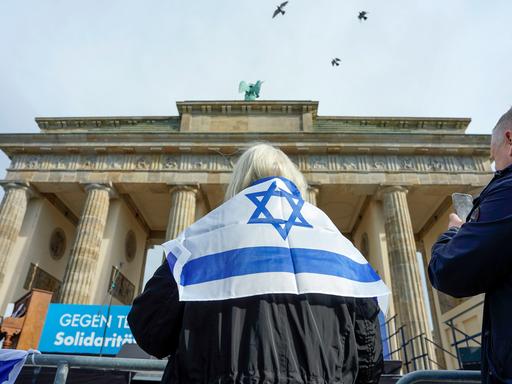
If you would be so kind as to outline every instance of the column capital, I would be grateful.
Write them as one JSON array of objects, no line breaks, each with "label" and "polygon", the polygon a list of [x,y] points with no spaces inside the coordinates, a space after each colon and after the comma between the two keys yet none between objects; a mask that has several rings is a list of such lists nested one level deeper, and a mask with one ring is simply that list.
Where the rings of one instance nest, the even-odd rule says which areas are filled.
[{"label": "column capital", "polygon": [[312,192],[313,193],[318,194],[320,190],[320,184],[308,184],[307,189],[308,192]]},{"label": "column capital", "polygon": [[93,182],[89,182],[91,183],[82,183],[83,187],[86,192],[88,192],[92,190],[104,190],[108,192],[111,199],[119,197],[118,196],[118,195],[111,183]]},{"label": "column capital", "polygon": [[192,192],[196,195],[198,194],[199,190],[199,184],[182,184],[184,185],[177,184],[179,185],[174,184],[170,184],[169,187],[169,192],[172,196],[173,193],[181,191]]},{"label": "column capital", "polygon": [[176,238],[182,231],[192,224],[195,220],[196,206],[196,202],[199,190],[199,185],[181,184],[183,185],[170,185],[170,190],[171,206],[168,223],[166,231],[166,239],[169,240]]},{"label": "column capital", "polygon": [[318,202],[318,198],[320,190],[319,188],[319,184],[315,184],[311,185],[308,185],[307,188],[306,192],[306,196],[304,196],[305,200],[314,205],[317,206]]},{"label": "column capital", "polygon": [[408,192],[408,188],[404,186],[400,185],[382,185],[377,189],[376,198],[378,200],[382,200],[384,196],[384,195],[395,192],[402,192],[407,194]]},{"label": "column capital", "polygon": [[5,192],[12,189],[17,189],[24,190],[27,194],[28,199],[37,195],[37,193],[31,186],[27,181],[9,180],[2,180],[4,181],[0,181],[0,185],[3,187]]}]

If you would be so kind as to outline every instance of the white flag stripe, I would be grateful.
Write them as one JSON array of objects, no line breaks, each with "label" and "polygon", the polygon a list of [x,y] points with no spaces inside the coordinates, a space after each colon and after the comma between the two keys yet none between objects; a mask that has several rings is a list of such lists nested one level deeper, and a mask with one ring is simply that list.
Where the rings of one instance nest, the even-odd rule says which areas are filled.
[{"label": "white flag stripe", "polygon": [[297,294],[297,285],[295,275],[290,273],[286,274],[279,272],[270,272],[250,275],[239,276],[187,286],[185,290],[180,285],[180,300],[185,301],[195,301],[224,300],[236,297],[244,297],[262,294],[282,293]]},{"label": "white flag stripe", "polygon": [[301,294],[316,293],[350,297],[371,297],[386,296],[390,293],[382,281],[370,283],[361,283],[346,279],[330,276],[310,274],[297,274],[274,272],[251,275],[238,276],[224,279],[220,281],[212,281],[189,286],[184,289],[180,285],[180,301],[199,301],[222,300],[230,299],[234,297],[246,297],[256,295],[279,293],[286,294]]},{"label": "white flag stripe", "polygon": [[298,284],[301,288],[299,293],[320,293],[352,297],[375,297],[383,295],[388,295],[390,292],[382,280],[374,282],[360,282],[339,277],[327,275],[312,274],[306,273],[296,274]]},{"label": "white flag stripe", "polygon": [[[272,226],[255,226],[252,230],[251,236],[247,236],[247,224],[241,225],[233,225],[215,229],[214,231],[196,236],[187,236],[182,242],[185,247],[191,252],[190,260],[208,255],[219,253],[227,250],[226,246],[227,242],[232,249],[239,248],[245,248],[261,246],[278,246],[285,247],[319,249],[335,253],[341,254],[359,263],[367,263],[366,259],[361,254],[348,240],[337,233],[322,229],[316,230],[314,238],[309,238],[310,229],[301,227],[293,228],[291,233],[287,240],[283,240]],[[164,246],[168,254],[170,250],[167,242]]]}]

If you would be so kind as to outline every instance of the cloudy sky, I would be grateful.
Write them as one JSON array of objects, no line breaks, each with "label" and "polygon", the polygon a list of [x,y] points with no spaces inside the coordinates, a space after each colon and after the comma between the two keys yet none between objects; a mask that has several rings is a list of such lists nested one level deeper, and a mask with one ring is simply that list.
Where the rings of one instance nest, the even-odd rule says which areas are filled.
[{"label": "cloudy sky", "polygon": [[[318,99],[320,115],[427,116],[472,117],[469,133],[488,133],[498,118],[512,103],[512,29],[510,25],[512,1],[506,0],[308,0],[290,0],[284,17],[271,18],[277,0],[72,0],[0,0],[0,132],[38,132],[34,117],[45,116],[176,115],[176,100],[240,99],[237,89],[240,80],[264,80],[262,99]],[[363,23],[356,20],[359,10],[369,11],[369,19]],[[0,161],[1,178],[9,161],[1,154]],[[329,64],[332,57],[342,58],[341,66],[334,68]]]},{"label": "cloudy sky", "polygon": [[[271,15],[278,1],[272,0],[181,0],[108,0],[1,0],[0,8],[0,132],[37,132],[34,116],[172,115],[177,113],[175,105],[176,100],[240,99],[237,89],[239,80],[264,80],[262,99],[311,99],[320,101],[319,113],[323,115],[379,115],[472,117],[470,133],[487,133],[502,112],[512,104],[512,29],[510,25],[512,1],[450,0],[358,0],[290,0],[284,17],[272,19]],[[356,18],[359,10],[368,10],[370,19],[360,23]],[[332,68],[329,61],[336,56],[342,59],[341,67]]]}]

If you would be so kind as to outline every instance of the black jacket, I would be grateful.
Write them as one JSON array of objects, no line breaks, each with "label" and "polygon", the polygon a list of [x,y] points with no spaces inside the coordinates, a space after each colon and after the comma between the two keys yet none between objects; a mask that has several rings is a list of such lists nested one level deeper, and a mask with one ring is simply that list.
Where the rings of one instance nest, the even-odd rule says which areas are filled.
[{"label": "black jacket", "polygon": [[179,302],[177,286],[165,262],[146,285],[144,292],[136,298],[127,319],[134,336],[140,347],[150,354],[160,358],[171,355],[162,382],[169,383],[377,383],[383,367],[382,349],[378,316],[379,309],[374,299],[357,299],[318,294],[296,295],[263,295],[231,300],[204,302]]},{"label": "black jacket", "polygon": [[468,217],[468,222],[459,229],[452,228],[443,234],[434,245],[432,249],[432,257],[429,267],[429,276],[433,286],[439,290],[455,297],[465,297],[485,293],[484,313],[482,335],[482,378],[485,383],[512,381],[512,205],[512,165],[496,174],[488,185],[474,201],[474,206]]}]

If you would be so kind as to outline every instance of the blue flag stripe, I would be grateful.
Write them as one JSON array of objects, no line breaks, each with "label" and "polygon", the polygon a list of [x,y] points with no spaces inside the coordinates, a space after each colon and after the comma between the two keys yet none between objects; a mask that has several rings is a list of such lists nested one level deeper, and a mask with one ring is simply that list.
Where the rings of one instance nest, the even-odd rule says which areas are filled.
[{"label": "blue flag stripe", "polygon": [[176,256],[171,252],[170,251],[166,258],[171,271],[172,272],[173,272],[175,264],[177,260]]},{"label": "blue flag stripe", "polygon": [[188,261],[183,267],[180,282],[182,286],[192,285],[232,277],[258,273],[273,272],[304,273],[313,273],[340,277],[355,281],[368,283],[379,281],[380,277],[372,269],[369,264],[360,264],[343,255],[327,251],[315,249],[275,247],[261,246],[236,249],[209,255]]},{"label": "blue flag stripe", "polygon": [[0,360],[0,383],[4,383],[5,382],[9,379],[9,375],[15,366],[17,364],[23,360],[23,358],[18,358],[20,359],[6,360]]}]

